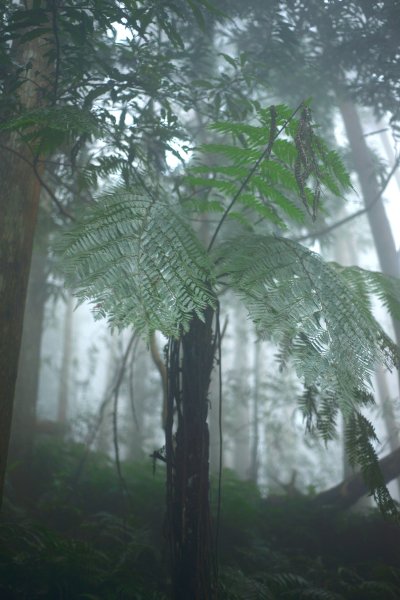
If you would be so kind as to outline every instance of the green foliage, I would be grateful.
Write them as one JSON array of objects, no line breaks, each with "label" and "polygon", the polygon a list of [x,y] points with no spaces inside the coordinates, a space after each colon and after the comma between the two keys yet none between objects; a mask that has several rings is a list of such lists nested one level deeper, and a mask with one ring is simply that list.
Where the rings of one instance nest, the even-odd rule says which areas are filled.
[{"label": "green foliage", "polygon": [[272,338],[277,342],[282,366],[291,359],[305,388],[301,403],[309,428],[315,427],[326,442],[334,436],[337,414],[340,409],[348,426],[348,447],[362,468],[382,510],[393,514],[395,510],[378,470],[372,432],[366,428],[360,412],[365,405],[372,402],[370,378],[378,362],[390,368],[399,362],[397,349],[374,318],[370,309],[370,294],[377,294],[395,314],[399,314],[400,287],[378,275],[359,270],[344,270],[324,262],[321,257],[289,239],[255,233],[254,225],[262,221],[285,227],[287,219],[301,222],[307,213],[314,217],[323,190],[338,196],[351,185],[338,154],[330,151],[315,133],[308,107],[303,105],[299,119],[283,105],[265,110],[258,109],[259,125],[217,123],[212,128],[232,138],[232,143],[206,145],[202,150],[228,159],[228,164],[203,165],[191,168],[184,184],[213,191],[205,200],[179,195],[187,216],[194,210],[220,211],[222,215],[211,242],[212,247],[226,216],[234,216],[249,232],[224,241],[207,253],[200,243],[192,226],[178,214],[179,205],[159,188],[144,186],[146,194],[140,195],[128,188],[118,188],[102,196],[85,211],[82,221],[65,236],[62,245],[63,261],[69,284],[74,286],[81,300],[92,300],[96,316],[107,316],[113,326],[132,326],[145,335],[157,328],[168,336],[178,337],[189,328],[194,313],[200,317],[207,306],[215,307],[219,281],[240,295],[260,336]]},{"label": "green foliage", "polygon": [[[286,221],[302,223],[308,213],[314,218],[322,191],[328,191],[338,197],[351,186],[349,177],[338,154],[328,150],[321,138],[315,134],[309,107],[303,106],[300,118],[295,118],[293,113],[284,104],[257,111],[257,125],[228,122],[217,122],[210,129],[230,138],[233,143],[215,143],[202,146],[201,150],[216,157],[221,157],[228,164],[215,164],[191,167],[186,182],[200,189],[209,188],[213,192],[209,200],[223,205],[237,195],[237,202],[243,206],[243,215],[251,222],[248,215],[249,211],[259,219],[269,221],[283,229],[287,229]],[[245,190],[241,190],[243,182],[251,174]],[[193,208],[199,210],[194,202]]]},{"label": "green foliage", "polygon": [[[160,464],[153,476],[151,461],[141,464],[123,463],[122,468],[129,495],[120,487],[115,469],[105,455],[90,453],[83,472],[76,478],[76,469],[85,448],[77,444],[62,445],[46,442],[37,447],[33,461],[30,497],[22,496],[10,515],[10,503],[5,505],[0,524],[0,596],[14,600],[64,597],[100,599],[166,600],[168,587],[164,553],[165,543],[161,535],[164,518],[165,472]],[[398,600],[400,579],[399,530],[393,523],[382,521],[376,513],[367,516],[351,514],[339,515],[325,511],[320,512],[308,497],[263,499],[253,484],[238,480],[231,471],[223,471],[223,508],[220,535],[220,595],[223,600],[241,600],[245,598],[343,600]],[[70,513],[76,515],[74,519],[66,518],[66,504]],[[212,498],[216,492],[216,481],[212,486]]]},{"label": "green foliage", "polygon": [[211,290],[212,278],[209,260],[192,230],[178,214],[175,207],[162,198],[142,197],[123,189],[116,189],[101,198],[86,211],[83,220],[65,236],[63,259],[68,284],[77,286],[80,300],[91,299],[95,305],[95,313],[99,316],[108,315],[112,325],[122,327],[133,323],[138,332],[147,333],[158,329],[168,336],[179,336],[182,328],[187,331],[194,311],[201,317],[206,306],[214,304],[213,294]]},{"label": "green foliage", "polygon": [[239,293],[260,336],[272,338],[280,344],[280,356],[283,363],[290,356],[306,387],[316,386],[321,397],[327,397],[340,407],[345,417],[349,416],[356,405],[362,405],[369,390],[368,386],[370,376],[379,361],[390,367],[397,363],[398,357],[396,349],[375,320],[363,301],[359,299],[343,277],[320,257],[306,248],[292,241],[279,237],[248,234],[223,243],[216,254],[219,273],[231,288]]},{"label": "green foliage", "polygon": [[360,413],[355,412],[346,422],[346,446],[350,464],[360,466],[365,482],[370,489],[382,511],[385,515],[397,517],[397,509],[385,485],[384,480],[377,463],[377,456],[374,448],[373,443],[378,441],[373,425]]},{"label": "green foliage", "polygon": [[339,265],[333,265],[346,280],[348,284],[363,301],[367,309],[370,308],[370,296],[376,296],[394,319],[400,320],[400,281],[394,277],[390,277],[379,272],[370,271],[356,267],[343,267]]},{"label": "green foliage", "polygon": [[101,128],[96,117],[91,111],[71,106],[62,107],[55,106],[47,108],[36,109],[25,113],[0,125],[0,131],[11,131],[18,132],[22,140],[29,144],[33,153],[38,153],[42,156],[50,154],[64,144],[75,140],[77,136],[85,135],[89,138],[100,138],[102,134]]}]

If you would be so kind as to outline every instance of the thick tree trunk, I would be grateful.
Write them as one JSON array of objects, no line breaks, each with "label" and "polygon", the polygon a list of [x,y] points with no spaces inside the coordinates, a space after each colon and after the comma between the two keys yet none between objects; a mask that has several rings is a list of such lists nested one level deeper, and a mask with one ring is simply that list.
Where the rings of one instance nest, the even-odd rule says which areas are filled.
[{"label": "thick tree trunk", "polygon": [[[0,228],[0,403],[0,502],[2,497],[10,434],[13,402],[22,332],[24,311],[40,191],[40,184],[32,164],[35,158],[30,153],[27,147],[16,134],[0,135],[0,205],[1,209]],[[17,64],[26,65],[28,70],[26,78],[18,88],[18,101],[23,109],[33,109],[44,104],[50,69],[46,55],[49,48],[49,41],[41,36],[22,45],[14,44],[14,59]],[[33,1],[27,1],[27,8],[31,8]]]},{"label": "thick tree trunk", "polygon": [[13,484],[25,488],[30,483],[24,482],[29,474],[36,426],[36,411],[40,366],[40,355],[45,303],[46,299],[46,256],[42,249],[37,249],[33,255],[28,294],[24,319],[23,333],[15,395],[15,402],[12,426],[10,450],[10,461],[19,463],[17,468],[13,468]]},{"label": "thick tree trunk", "polygon": [[[208,600],[213,597],[212,546],[209,495],[209,434],[207,422],[208,404],[208,392],[213,361],[212,311],[208,309],[205,314],[204,322],[197,317],[193,318],[190,329],[180,340],[171,342],[168,360],[168,399],[166,431],[167,491],[168,517],[172,559],[173,600]],[[177,424],[175,436],[172,434],[175,408]]]}]

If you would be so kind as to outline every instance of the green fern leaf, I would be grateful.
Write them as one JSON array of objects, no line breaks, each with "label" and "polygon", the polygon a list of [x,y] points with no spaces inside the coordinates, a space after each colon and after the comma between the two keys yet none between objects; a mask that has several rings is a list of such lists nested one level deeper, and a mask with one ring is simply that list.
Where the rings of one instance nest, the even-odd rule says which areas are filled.
[{"label": "green fern leaf", "polygon": [[102,197],[86,211],[84,219],[67,233],[59,247],[68,284],[76,289],[78,299],[91,301],[98,317],[108,317],[112,325],[119,327],[132,325],[139,331],[145,333],[158,329],[168,336],[179,336],[182,330],[187,330],[194,313],[201,318],[206,307],[214,304],[214,297],[211,291],[212,275],[208,257],[189,225],[180,217],[166,200],[141,197],[126,189],[116,189]]},{"label": "green fern leaf", "polygon": [[269,236],[259,236],[252,234],[224,243],[218,254],[220,271],[242,298],[257,329],[259,335],[272,337],[278,341],[291,339],[291,350],[295,364],[306,386],[312,386],[318,381],[326,392],[335,391],[339,397],[342,410],[351,412],[354,406],[355,390],[366,390],[377,362],[382,362],[390,367],[397,361],[396,352],[377,322],[340,275],[317,255],[296,243],[285,239]]},{"label": "green fern leaf", "polygon": [[[314,133],[309,109],[304,106],[299,119],[295,119],[288,108],[284,106],[275,106],[258,112],[259,125],[225,122],[218,122],[211,126],[212,130],[232,139],[232,143],[213,143],[202,146],[200,150],[204,153],[213,155],[212,161],[208,155],[207,165],[195,166],[191,174],[208,176],[196,179],[191,175],[185,180],[191,185],[217,188],[226,195],[227,207],[234,197],[236,203],[244,205],[243,210],[254,209],[256,223],[261,218],[278,224],[277,218],[284,222],[287,218],[302,223],[306,212],[314,218],[322,193],[325,189],[337,196],[350,187],[350,179],[338,154],[328,150],[322,140]],[[262,213],[259,209],[261,200],[269,208]],[[247,195],[245,203],[242,198],[243,193],[253,194],[253,203]],[[246,182],[247,189],[243,190],[243,182]],[[226,163],[213,165],[216,161]],[[266,151],[265,160],[260,160]],[[272,211],[271,203],[275,205]]]}]

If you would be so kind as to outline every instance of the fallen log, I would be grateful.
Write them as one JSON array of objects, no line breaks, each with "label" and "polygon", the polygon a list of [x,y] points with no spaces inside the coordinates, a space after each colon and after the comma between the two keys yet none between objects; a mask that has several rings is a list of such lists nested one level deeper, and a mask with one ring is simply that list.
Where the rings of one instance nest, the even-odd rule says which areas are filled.
[{"label": "fallen log", "polygon": [[[361,498],[370,492],[364,481],[361,472],[347,478],[335,486],[316,495],[313,501],[317,506],[329,507],[341,510],[351,507]],[[386,484],[400,475],[400,447],[377,462],[378,463]]]}]

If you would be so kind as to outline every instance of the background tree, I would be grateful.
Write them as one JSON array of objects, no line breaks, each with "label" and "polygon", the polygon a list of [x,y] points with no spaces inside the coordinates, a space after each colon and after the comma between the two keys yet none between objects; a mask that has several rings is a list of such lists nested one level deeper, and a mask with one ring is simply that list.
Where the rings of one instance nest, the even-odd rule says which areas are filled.
[{"label": "background tree", "polygon": [[[63,215],[69,216],[69,211],[57,198],[45,181],[46,161],[56,159],[59,164],[59,173],[68,187],[68,178],[75,179],[75,165],[87,142],[102,139],[100,148],[84,167],[80,163],[79,182],[95,185],[98,177],[121,173],[126,181],[133,179],[140,188],[142,168],[155,171],[160,167],[159,160],[172,140],[180,137],[180,129],[170,103],[188,108],[190,104],[184,79],[170,59],[183,44],[175,27],[176,20],[193,20],[193,14],[199,15],[198,2],[163,5],[157,4],[105,3],[89,2],[82,7],[73,2],[29,2],[22,6],[5,1],[1,32],[2,80],[1,170],[3,216],[0,233],[2,270],[0,288],[2,297],[0,319],[1,356],[0,372],[3,382],[0,401],[1,433],[0,462],[0,495],[3,486],[26,293],[40,191],[44,187]],[[117,41],[116,24],[121,24],[127,34],[125,40]],[[118,106],[119,118],[114,115]]]}]

